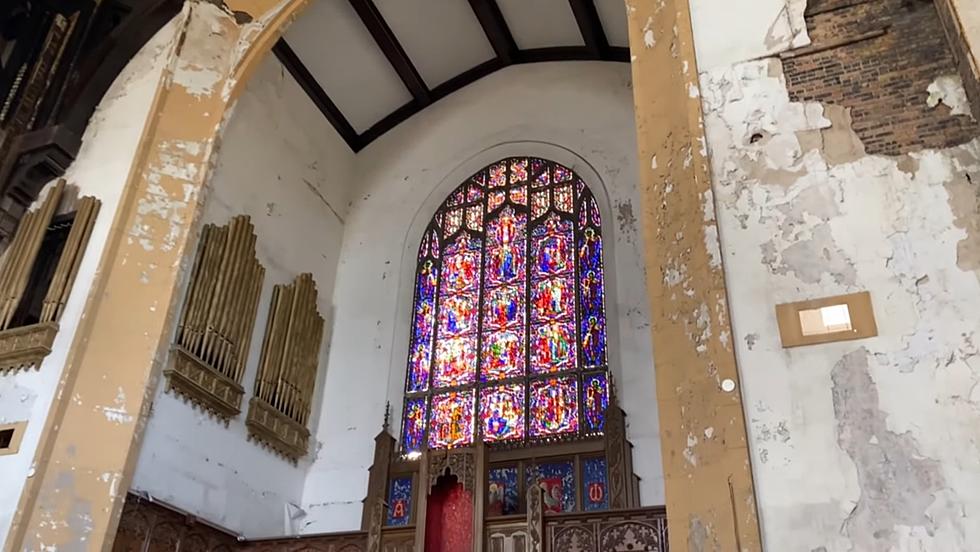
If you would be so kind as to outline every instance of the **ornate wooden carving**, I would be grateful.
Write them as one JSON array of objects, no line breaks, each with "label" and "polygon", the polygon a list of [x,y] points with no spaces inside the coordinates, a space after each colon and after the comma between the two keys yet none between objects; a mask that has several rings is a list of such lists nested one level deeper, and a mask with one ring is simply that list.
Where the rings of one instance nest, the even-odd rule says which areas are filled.
[{"label": "ornate wooden carving", "polygon": [[387,529],[382,533],[381,546],[378,552],[414,552],[415,532],[414,528],[408,529]]},{"label": "ornate wooden carving", "polygon": [[668,552],[667,527],[666,513],[662,507],[642,509],[550,516],[546,520],[545,527],[548,543],[547,550],[560,550],[570,552],[599,551],[627,551]]},{"label": "ornate wooden carving", "polygon": [[528,540],[528,527],[525,519],[514,522],[493,522],[488,525],[486,533],[487,535],[487,550],[490,552],[526,552]]},{"label": "ornate wooden carving", "polygon": [[270,315],[263,344],[254,396],[251,401],[247,424],[250,435],[284,456],[294,461],[308,452],[309,431],[306,426],[311,409],[324,325],[324,321],[317,311],[317,290],[311,274],[305,273],[298,276],[291,285],[275,285],[270,308]]},{"label": "ornate wooden carving", "polygon": [[[368,531],[368,542],[367,546],[369,552],[379,552],[382,548],[381,532],[385,521],[385,502],[391,461],[395,445],[395,440],[388,431],[388,411],[386,406],[385,419],[382,430],[375,438],[375,451],[372,465],[369,469],[368,491],[362,508],[362,524],[361,529]],[[409,533],[414,543],[414,532]]]},{"label": "ornate wooden carving", "polygon": [[116,537],[113,544],[112,552],[141,552],[145,550],[163,551],[226,552],[239,548],[237,537],[203,523],[197,522],[195,518],[177,512],[158,504],[149,502],[135,495],[128,495],[121,517]]},{"label": "ornate wooden carving", "polygon": [[450,474],[455,475],[465,490],[476,493],[475,479],[476,463],[472,451],[466,450],[453,450],[436,450],[430,451],[428,456],[429,466],[427,492],[431,492],[431,490],[436,484],[439,477],[445,474],[447,470]]},{"label": "ornate wooden carving", "polygon": [[624,509],[636,506],[632,491],[633,485],[632,481],[633,477],[631,457],[631,444],[626,440],[625,421],[625,412],[612,400],[605,415],[605,441],[608,477],[608,484],[609,504],[611,509]]},{"label": "ornate wooden carving", "polygon": [[206,225],[203,230],[200,246],[191,276],[181,320],[178,327],[173,366],[165,371],[171,389],[218,417],[229,418],[240,413],[244,390],[241,385],[265,269],[255,257],[255,236],[248,216],[237,216],[224,226]]},{"label": "ornate wooden carving", "polygon": [[528,552],[543,552],[544,521],[542,489],[537,485],[530,485],[526,494],[527,522],[527,532],[528,536],[526,547]]},{"label": "ornate wooden carving", "polygon": [[101,203],[93,197],[81,197],[76,203],[76,212],[61,253],[44,296],[36,325],[18,326],[15,315],[21,307],[38,258],[42,243],[60,204],[70,202],[65,199],[65,183],[61,179],[48,193],[40,208],[25,215],[6,253],[0,272],[0,373],[37,366],[49,354],[58,330],[58,324],[76,277],[81,260],[88,243]]}]

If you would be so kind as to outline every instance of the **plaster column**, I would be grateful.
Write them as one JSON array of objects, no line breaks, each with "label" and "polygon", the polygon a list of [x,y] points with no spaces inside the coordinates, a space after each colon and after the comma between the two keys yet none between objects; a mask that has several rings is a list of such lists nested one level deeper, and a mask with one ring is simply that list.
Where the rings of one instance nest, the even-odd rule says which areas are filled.
[{"label": "plaster column", "polygon": [[737,367],[733,348],[725,281],[707,159],[689,4],[684,0],[627,0],[637,130],[639,179],[645,240],[647,286],[651,305],[652,331],[671,550],[683,551],[753,551],[762,549]]},{"label": "plaster column", "polygon": [[170,347],[181,280],[191,261],[205,186],[225,117],[244,80],[269,49],[282,26],[305,4],[305,0],[232,0],[220,4],[201,0],[188,0],[178,18],[176,39],[157,89],[86,306],[84,317],[76,332],[34,459],[34,472],[25,485],[4,550],[110,550],[137,457],[142,432],[164,352]]}]

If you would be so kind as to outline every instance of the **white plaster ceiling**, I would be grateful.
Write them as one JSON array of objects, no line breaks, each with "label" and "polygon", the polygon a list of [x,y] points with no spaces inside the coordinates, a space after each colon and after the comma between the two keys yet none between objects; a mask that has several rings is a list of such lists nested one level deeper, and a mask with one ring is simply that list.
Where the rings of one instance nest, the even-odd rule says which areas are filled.
[{"label": "white plaster ceiling", "polygon": [[395,0],[374,0],[377,7],[428,86],[432,88],[461,73],[495,57],[495,53],[468,1],[464,0],[431,0],[417,1]]},{"label": "white plaster ceiling", "polygon": [[498,5],[510,29],[519,48],[527,49],[562,46],[581,46],[585,43],[570,6],[568,0],[497,0]]},{"label": "white plaster ceiling", "polygon": [[349,3],[344,0],[321,0],[312,3],[288,30],[284,37],[313,76],[358,133],[362,132],[399,107],[411,101],[412,97]]},{"label": "white plaster ceiling", "polygon": [[595,0],[594,2],[604,31],[610,46],[619,47],[628,47],[628,31],[627,16],[623,0]]},{"label": "white plaster ceiling", "polygon": [[[569,0],[310,0],[309,6],[282,37],[295,56],[289,66],[295,77],[307,81],[306,89],[355,151],[418,110],[485,73],[475,73],[460,79],[455,78],[488,62],[497,60],[497,65],[483,67],[489,71],[509,64],[551,60],[590,59],[628,61],[625,4],[620,0],[593,0],[598,18],[590,28],[601,28],[610,48],[605,48],[600,40],[587,45]],[[297,58],[305,71],[295,72]],[[454,79],[450,86],[437,88]]]}]

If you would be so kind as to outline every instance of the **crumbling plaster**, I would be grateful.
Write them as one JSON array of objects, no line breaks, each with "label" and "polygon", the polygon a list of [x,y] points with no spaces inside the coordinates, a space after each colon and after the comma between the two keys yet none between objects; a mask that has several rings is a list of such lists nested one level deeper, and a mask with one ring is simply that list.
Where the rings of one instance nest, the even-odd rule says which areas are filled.
[{"label": "crumbling plaster", "polygon": [[[790,103],[779,60],[771,58],[716,65],[700,74],[716,205],[743,388],[761,521],[767,549],[836,551],[967,550],[980,538],[979,500],[965,489],[978,489],[980,466],[975,429],[980,425],[980,356],[977,315],[980,310],[980,276],[976,262],[980,139],[951,149],[920,151],[896,158],[865,155],[859,139],[850,131],[847,111],[832,105]],[[878,338],[782,350],[773,309],[778,303],[861,291],[871,291],[879,330]],[[696,35],[708,40],[703,27],[695,26]],[[921,90],[921,101],[928,101],[929,91]]]}]

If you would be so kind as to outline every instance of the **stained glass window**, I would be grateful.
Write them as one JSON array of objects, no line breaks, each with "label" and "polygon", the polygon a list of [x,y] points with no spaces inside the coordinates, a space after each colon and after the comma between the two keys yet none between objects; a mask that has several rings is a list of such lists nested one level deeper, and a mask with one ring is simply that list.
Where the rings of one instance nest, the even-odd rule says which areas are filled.
[{"label": "stained glass window", "polygon": [[494,516],[517,514],[519,505],[518,496],[518,468],[511,466],[506,467],[492,467],[488,473],[488,487],[487,491],[488,501],[488,515]]},{"label": "stained glass window", "polygon": [[458,187],[434,215],[421,240],[415,281],[401,445],[404,453],[416,453],[425,448],[443,448],[470,445],[478,438],[490,444],[562,439],[602,433],[609,392],[601,215],[592,192],[570,168],[542,159],[522,157],[502,160],[479,172]]},{"label": "stained glass window", "polygon": [[575,511],[576,504],[575,470],[573,461],[569,460],[527,466],[527,486],[538,485],[543,491],[543,508],[545,512],[558,513]]},{"label": "stained glass window", "polygon": [[584,509],[587,511],[608,510],[607,477],[606,461],[605,457],[595,457],[582,460],[583,481]]}]

